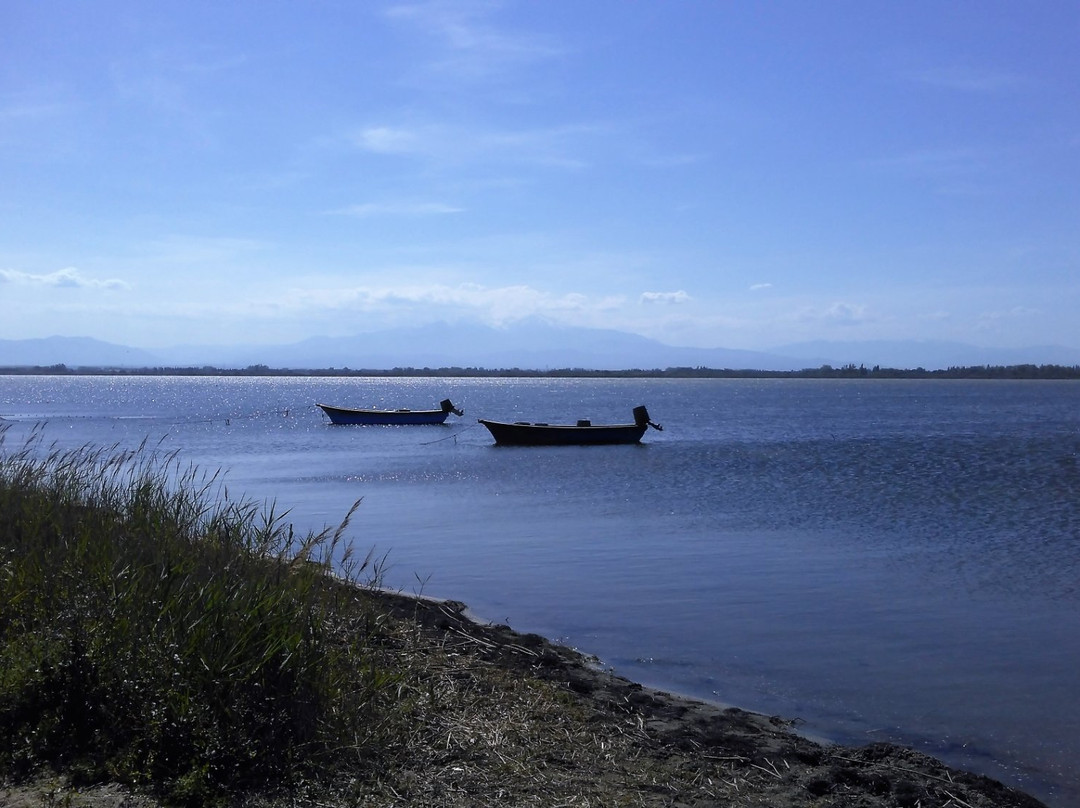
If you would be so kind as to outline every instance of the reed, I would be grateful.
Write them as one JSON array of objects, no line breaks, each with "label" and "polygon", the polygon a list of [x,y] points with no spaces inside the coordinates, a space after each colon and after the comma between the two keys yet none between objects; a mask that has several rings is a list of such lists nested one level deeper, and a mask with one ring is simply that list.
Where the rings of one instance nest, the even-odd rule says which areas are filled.
[{"label": "reed", "polygon": [[418,674],[401,663],[391,630],[363,590],[378,585],[379,563],[353,559],[341,547],[344,527],[299,537],[275,508],[232,498],[220,475],[205,475],[156,448],[50,450],[36,435],[15,451],[7,450],[0,430],[0,775],[18,779],[46,766],[76,773],[87,781],[111,779],[156,790],[173,803],[208,804],[254,788],[263,793],[347,766],[353,778],[403,738]]}]

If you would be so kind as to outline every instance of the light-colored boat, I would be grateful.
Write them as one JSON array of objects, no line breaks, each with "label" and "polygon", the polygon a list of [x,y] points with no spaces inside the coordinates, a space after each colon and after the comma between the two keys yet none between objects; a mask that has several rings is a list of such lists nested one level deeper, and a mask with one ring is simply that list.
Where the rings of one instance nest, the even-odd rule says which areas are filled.
[{"label": "light-colored boat", "polygon": [[353,409],[324,404],[317,404],[330,419],[334,425],[420,425],[443,424],[451,413],[461,417],[464,412],[454,406],[450,400],[446,399],[441,402],[439,410],[416,410],[404,409],[390,410],[368,409]]}]

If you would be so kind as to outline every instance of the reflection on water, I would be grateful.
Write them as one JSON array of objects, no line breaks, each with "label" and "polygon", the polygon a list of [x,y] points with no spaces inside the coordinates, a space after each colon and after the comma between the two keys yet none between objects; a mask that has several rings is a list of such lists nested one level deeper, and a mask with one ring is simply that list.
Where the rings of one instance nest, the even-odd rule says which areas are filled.
[{"label": "reflection on water", "polygon": [[[116,379],[7,377],[0,380],[0,414],[9,426],[8,446],[42,420],[50,439],[67,445],[133,443],[147,437],[203,466],[226,469],[229,490],[277,501],[301,528],[336,524],[359,496],[364,500],[348,532],[360,551],[389,552],[388,584],[465,601],[479,616],[569,642],[644,683],[804,720],[809,731],[847,741],[898,740],[1015,784],[1058,806],[1080,803],[1079,705],[1074,692],[1080,657],[1076,571],[1080,566],[1080,386],[1075,383],[342,379]],[[666,431],[649,433],[644,446],[497,450],[474,419],[623,422],[636,404],[646,404]],[[446,427],[330,427],[313,402],[382,407],[430,407],[448,396],[470,414]]]}]

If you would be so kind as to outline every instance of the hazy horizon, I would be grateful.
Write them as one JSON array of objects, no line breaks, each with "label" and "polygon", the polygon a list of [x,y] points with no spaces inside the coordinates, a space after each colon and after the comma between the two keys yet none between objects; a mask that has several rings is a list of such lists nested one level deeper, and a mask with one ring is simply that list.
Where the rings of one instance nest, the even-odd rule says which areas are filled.
[{"label": "hazy horizon", "polygon": [[782,346],[771,352],[673,346],[626,332],[553,326],[534,322],[495,329],[487,326],[456,327],[445,324],[372,332],[345,337],[313,337],[289,344],[257,345],[178,345],[156,350],[77,337],[55,337],[27,340],[0,340],[0,366],[141,367],[193,367],[242,368],[258,365],[287,369],[369,368],[377,371],[398,368],[486,368],[621,370],[684,367],[777,371],[803,370],[827,365],[939,370],[957,367],[1038,365],[1080,366],[1080,350],[1063,346],[1030,346],[1015,349],[983,348],[962,343],[930,341],[805,342]]}]

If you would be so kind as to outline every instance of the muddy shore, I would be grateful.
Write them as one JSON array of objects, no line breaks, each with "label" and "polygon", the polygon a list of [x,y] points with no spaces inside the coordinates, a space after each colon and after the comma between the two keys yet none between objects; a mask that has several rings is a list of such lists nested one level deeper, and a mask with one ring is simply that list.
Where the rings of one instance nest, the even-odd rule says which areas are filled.
[{"label": "muddy shore", "polygon": [[629,723],[641,727],[641,744],[653,756],[679,758],[681,766],[699,766],[703,777],[714,775],[719,760],[733,783],[744,783],[726,801],[685,801],[674,794],[649,804],[666,805],[700,804],[798,806],[989,806],[1035,808],[1044,803],[990,778],[950,768],[933,757],[896,745],[879,743],[861,747],[823,745],[797,734],[789,721],[692,699],[642,686],[601,668],[593,659],[534,634],[521,634],[504,625],[488,624],[469,618],[465,604],[452,601],[422,600],[386,592],[385,601],[397,614],[417,621],[438,642],[451,644],[499,666],[560,685],[595,714],[597,722]]}]

